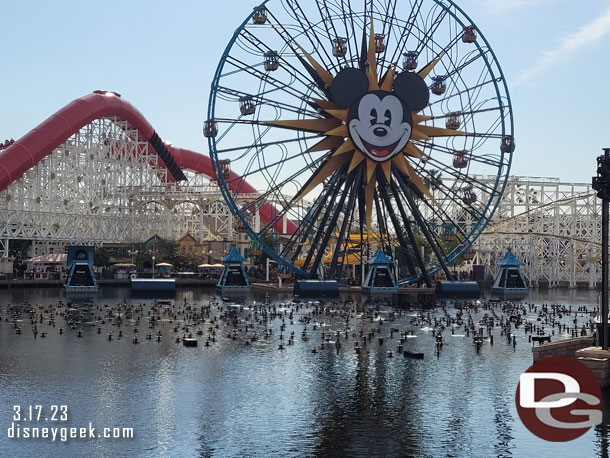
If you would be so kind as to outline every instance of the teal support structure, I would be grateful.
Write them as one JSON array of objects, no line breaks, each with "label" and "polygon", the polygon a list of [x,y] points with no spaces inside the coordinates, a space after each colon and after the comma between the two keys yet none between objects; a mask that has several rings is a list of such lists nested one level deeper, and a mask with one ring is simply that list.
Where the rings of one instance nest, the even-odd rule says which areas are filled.
[{"label": "teal support structure", "polygon": [[249,291],[251,287],[246,270],[243,264],[246,260],[238,251],[235,246],[232,246],[228,254],[222,258],[222,263],[224,264],[224,268],[220,278],[216,287],[224,293],[239,292],[245,292]]}]

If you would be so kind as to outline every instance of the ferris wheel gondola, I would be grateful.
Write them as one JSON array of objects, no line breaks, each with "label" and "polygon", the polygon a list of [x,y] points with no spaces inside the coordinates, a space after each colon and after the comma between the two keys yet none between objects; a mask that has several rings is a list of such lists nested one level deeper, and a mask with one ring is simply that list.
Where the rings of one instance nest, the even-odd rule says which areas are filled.
[{"label": "ferris wheel gondola", "polygon": [[[399,262],[401,282],[429,281],[430,274],[440,270],[451,279],[449,265],[467,250],[488,223],[505,188],[515,144],[511,103],[503,73],[488,42],[473,21],[451,0],[418,0],[414,2],[366,0],[360,9],[347,0],[319,0],[301,3],[296,0],[270,0],[255,8],[234,34],[221,59],[213,81],[207,119],[204,128],[221,191],[230,208],[259,246],[286,271],[305,277],[344,278],[350,271],[347,266],[362,265],[379,248]],[[246,180],[260,191],[255,198],[240,199],[240,181]],[[235,174],[225,174],[227,160]],[[443,236],[450,225],[452,237]]]}]

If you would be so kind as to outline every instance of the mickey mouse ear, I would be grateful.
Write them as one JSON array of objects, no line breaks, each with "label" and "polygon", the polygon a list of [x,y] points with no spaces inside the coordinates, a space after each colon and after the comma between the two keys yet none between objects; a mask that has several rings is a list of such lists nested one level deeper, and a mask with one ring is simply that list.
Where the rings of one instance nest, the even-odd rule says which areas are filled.
[{"label": "mickey mouse ear", "polygon": [[368,79],[364,73],[364,72],[354,68],[344,68],[336,75],[330,88],[331,97],[334,102],[346,107],[350,106],[358,100],[358,98],[362,96],[368,92],[369,84]]},{"label": "mickey mouse ear", "polygon": [[412,111],[420,111],[428,105],[430,95],[429,90],[425,82],[417,73],[409,72],[402,72],[395,78],[393,89],[394,94],[400,98]]}]

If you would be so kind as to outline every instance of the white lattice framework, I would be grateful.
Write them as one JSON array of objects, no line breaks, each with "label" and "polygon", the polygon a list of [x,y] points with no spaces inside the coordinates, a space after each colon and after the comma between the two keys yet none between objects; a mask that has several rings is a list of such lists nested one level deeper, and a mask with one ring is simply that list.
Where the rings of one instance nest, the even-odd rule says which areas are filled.
[{"label": "white lattice framework", "polygon": [[[137,243],[155,235],[174,241],[189,233],[200,241],[221,240],[233,240],[235,236],[234,220],[227,207],[216,184],[203,175],[186,171],[187,181],[173,182],[168,179],[168,173],[157,154],[148,143],[139,140],[137,131],[128,127],[128,122],[113,118],[96,119],[85,126],[0,194],[0,255],[7,256],[10,240],[33,240],[33,254],[39,254],[53,248],[55,252],[62,251],[65,244],[102,245],[106,243]],[[257,196],[243,194],[244,202]]]},{"label": "white lattice framework", "polygon": [[496,262],[501,259],[509,247],[524,264],[522,270],[531,286],[546,285],[550,287],[566,286],[571,287],[582,286],[595,287],[601,280],[601,207],[589,183],[562,183],[558,179],[542,178],[510,177],[504,195],[491,223],[474,245],[476,253],[473,263],[487,266],[487,274],[492,277],[497,271]]},{"label": "white lattice framework", "polygon": [[[176,183],[168,179],[168,172],[148,143],[138,140],[138,133],[124,121],[113,118],[93,120],[0,194],[0,257],[8,254],[10,240],[33,240],[33,255],[62,250],[66,244],[138,243],[154,235],[175,241],[187,233],[201,241],[236,240],[239,226],[227,207],[216,184],[204,175],[186,171],[187,180]],[[496,273],[495,264],[509,248],[526,264],[522,269],[531,285],[546,284],[552,287],[563,285],[572,287],[582,284],[593,288],[601,279],[601,209],[589,184],[561,183],[558,179],[511,177],[491,223],[474,245],[476,253],[473,263],[487,265],[490,277]],[[457,198],[446,206],[448,215],[467,233],[477,221]],[[260,227],[260,215],[251,215],[254,227]],[[495,177],[476,177],[479,181],[491,184]],[[257,196],[243,194],[242,200],[244,204]],[[477,202],[486,202],[486,196],[479,194]]]}]

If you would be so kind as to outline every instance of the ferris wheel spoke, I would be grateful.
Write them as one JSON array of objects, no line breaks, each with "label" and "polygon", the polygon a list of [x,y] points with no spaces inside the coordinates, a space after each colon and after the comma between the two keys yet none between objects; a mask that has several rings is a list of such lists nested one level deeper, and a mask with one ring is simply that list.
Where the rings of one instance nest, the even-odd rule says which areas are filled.
[{"label": "ferris wheel spoke", "polygon": [[[384,74],[385,69],[384,64],[389,44],[389,40],[385,39],[391,36],[393,22],[395,17],[395,13],[396,5],[398,0],[393,0],[394,2],[391,14],[390,11],[392,0],[388,0],[387,4],[383,3],[379,3],[382,8],[379,7],[375,8],[378,15],[383,17],[382,22],[383,26],[380,34],[384,37],[385,43],[385,49],[377,56],[377,65],[380,70],[380,74]],[[372,10],[371,13],[371,20],[373,20],[374,15]],[[375,2],[374,5],[378,5]]]},{"label": "ferris wheel spoke", "polygon": [[457,75],[461,72],[467,67],[483,57],[491,51],[487,49],[482,53],[477,53],[474,57],[463,63],[455,67],[447,73],[445,74],[445,78],[449,79],[455,75]]},{"label": "ferris wheel spoke", "polygon": [[447,10],[443,9],[433,22],[431,28],[429,32],[424,32],[424,39],[421,41],[415,51],[419,54],[428,46],[428,42],[432,39],[432,37],[445,18],[447,14]]},{"label": "ferris wheel spoke", "polygon": [[477,185],[477,189],[483,190],[487,192],[492,193],[494,188],[479,182],[475,179],[467,174],[465,174],[445,165],[445,164],[433,158],[429,158],[428,162],[437,166],[438,169],[456,178],[456,182],[461,181],[467,184],[472,185]]},{"label": "ferris wheel spoke", "polygon": [[[427,208],[433,213],[440,213],[442,217],[444,217],[447,222],[451,224],[454,229],[464,238],[468,237],[462,228],[461,225],[456,222],[453,217],[450,216],[445,209],[428,201],[427,199],[422,199]],[[457,205],[457,201],[453,200],[454,205]]]},{"label": "ferris wheel spoke", "polygon": [[[329,197],[329,199],[325,208],[325,211],[319,224],[315,230],[315,234],[310,244],[310,248],[303,264],[303,270],[307,271],[315,251],[323,254],[325,246],[320,244],[321,239],[325,233],[331,233],[333,228],[329,225],[327,227],[328,219],[333,215],[339,215],[339,206],[335,204],[336,198],[345,185],[345,187],[339,200],[343,202],[347,196],[347,190],[348,188],[346,180],[342,183],[339,183]],[[311,273],[315,273],[315,268],[313,268]],[[316,260],[318,257],[316,254]]]},{"label": "ferris wheel spoke", "polygon": [[[342,223],[335,246],[335,251],[332,258],[329,273],[329,278],[333,280],[337,263],[344,237],[351,223],[353,216],[353,212],[357,196],[357,192],[353,192],[359,187],[362,180],[362,173],[358,173],[355,175],[349,175],[354,178],[349,195],[349,199],[345,209],[343,212],[343,219]],[[326,235],[325,238],[326,243],[322,242],[325,247],[332,233],[330,230]],[[344,263],[347,255],[347,249],[343,253],[342,264]],[[333,224],[331,222],[331,229],[333,229],[336,224],[336,218],[338,218],[338,211]],[[340,208],[343,208],[343,203],[340,203]]]},{"label": "ferris wheel spoke", "polygon": [[[271,163],[253,170],[248,168],[248,171],[241,173],[240,174],[239,178],[236,178],[225,180],[228,184],[232,183],[236,181],[242,181],[242,179],[247,177],[251,175],[254,175],[262,171],[271,167],[282,165],[286,161],[295,159],[303,156],[302,152],[288,157],[275,162]],[[289,141],[279,142],[274,142],[267,145],[271,145],[288,142]],[[294,139],[292,140],[288,140],[292,142],[301,139]],[[260,146],[259,144],[254,146]]]},{"label": "ferris wheel spoke", "polygon": [[[470,213],[479,218],[484,218],[485,215],[477,209],[471,205],[466,207],[462,200],[456,198],[456,190],[453,188],[449,188],[442,180],[438,180],[435,185],[436,188],[440,190],[444,190],[444,199],[449,202],[462,211]],[[424,199],[424,201],[429,208],[433,211],[436,211],[436,208],[432,206],[433,205]],[[456,227],[455,222],[451,219],[447,213],[444,213]]]},{"label": "ferris wheel spoke", "polygon": [[[281,62],[289,67],[293,70],[293,74],[300,83],[307,87],[310,82],[311,75],[306,75],[303,73],[281,54],[279,54],[279,58]],[[268,46],[267,46],[253,34],[249,32],[246,33],[248,34],[243,36],[264,55],[265,52],[272,52],[273,50]],[[296,54],[296,51],[293,47],[293,41],[286,41],[286,45]],[[284,38],[280,33],[280,37]],[[301,79],[305,77],[305,80]]]},{"label": "ferris wheel spoke", "polygon": [[[238,91],[221,86],[218,86],[217,92],[229,95],[233,97],[238,97],[232,100],[238,103],[239,99],[249,97],[254,107],[255,106],[265,105],[279,108],[279,109],[288,111],[300,115],[315,117],[319,116],[318,111],[311,111],[271,98],[265,97],[263,93],[253,96],[245,92]],[[267,91],[267,95],[273,91]]]},{"label": "ferris wheel spoke", "polygon": [[247,64],[234,57],[228,56],[226,62],[237,67],[242,66],[244,71],[248,73],[252,76],[258,79],[263,80],[267,83],[269,83],[273,86],[298,100],[308,99],[310,95],[296,89],[290,84],[283,83],[271,76],[257,69],[253,66]]},{"label": "ferris wheel spoke", "polygon": [[[348,13],[346,13],[345,4],[346,0],[341,0],[341,9],[343,16],[345,19],[344,21],[347,41],[346,43],[348,47],[350,57],[350,61],[357,59],[357,51],[355,53],[352,49],[352,39],[355,39],[356,33],[353,15],[353,11],[349,8],[349,20],[351,27],[351,39],[349,39],[350,35],[347,24],[347,19]],[[357,50],[358,47],[356,42],[355,49]],[[349,3],[347,6],[349,7]]]},{"label": "ferris wheel spoke", "polygon": [[[385,181],[385,177],[381,177],[381,186],[378,188],[382,199],[383,200],[389,216],[395,231],[395,233],[401,246],[406,248],[409,245],[404,237],[403,231],[403,227],[400,223],[397,216],[394,211],[394,207],[388,194],[389,187],[387,181]],[[415,266],[410,256],[407,255],[406,258],[409,271],[412,275],[416,275],[416,271]],[[417,247],[413,246],[414,252]]]},{"label": "ferris wheel spoke", "polygon": [[373,202],[375,210],[377,216],[378,228],[378,239],[382,247],[384,252],[386,252],[385,248],[389,245],[389,241],[386,245],[384,242],[384,238],[389,238],[389,233],[386,227],[386,221],[384,216],[381,210],[381,206],[379,200],[379,193],[377,189],[375,189]]},{"label": "ferris wheel spoke", "polygon": [[[330,13],[328,7],[328,3],[324,0],[324,8],[326,11],[326,18],[324,15],[322,7],[319,0],[316,0],[316,5],[318,9],[320,16],[322,19],[324,24],[329,24],[331,28],[333,33],[331,35],[330,30],[326,29],[328,37],[339,37]],[[347,66],[347,61],[343,55],[343,60]]]},{"label": "ferris wheel spoke", "polygon": [[[271,228],[286,214],[292,209],[295,203],[302,199],[302,189],[304,189],[311,180],[311,177],[306,184],[301,187],[301,191],[298,191],[296,195],[293,196],[290,202],[284,201],[282,210],[276,214],[274,218],[261,230],[261,234],[265,232],[270,228]],[[315,164],[308,166],[311,167],[317,165]],[[283,185],[278,185],[279,188],[283,187]],[[324,158],[320,158],[321,162]]]},{"label": "ferris wheel spoke", "polygon": [[428,108],[432,107],[440,103],[442,103],[459,96],[466,95],[478,89],[480,89],[487,85],[497,83],[495,84],[499,83],[503,80],[500,78],[494,78],[466,89],[460,91],[454,92],[439,99],[433,102],[430,102]]},{"label": "ferris wheel spoke", "polygon": [[311,232],[314,228],[323,209],[327,208],[327,202],[331,195],[337,191],[337,185],[343,173],[345,173],[347,166],[344,166],[339,172],[330,178],[325,188],[309,209],[307,215],[303,218],[299,224],[298,229],[291,237],[289,242],[284,249],[283,257],[296,245],[295,251],[290,262],[294,263],[299,256],[305,243],[310,236]]},{"label": "ferris wheel spoke", "polygon": [[395,181],[391,181],[390,185],[392,192],[396,198],[395,200],[400,214],[405,226],[409,240],[414,252],[415,257],[427,287],[431,286],[430,278],[429,278],[423,257],[421,254],[420,246],[417,241],[409,218],[400,198],[400,191]]},{"label": "ferris wheel spoke", "polygon": [[[470,154],[466,156],[469,162],[471,161],[495,167],[499,167],[502,163],[501,161],[492,159],[482,155],[478,155]],[[444,154],[450,155],[452,160],[456,154],[459,150],[435,144],[430,143],[424,146],[431,150],[437,151]],[[453,165],[446,165],[446,167],[450,167]]]},{"label": "ferris wheel spoke", "polygon": [[[485,215],[475,207],[471,205],[466,206],[461,199],[457,199],[455,196],[456,189],[452,189],[447,186],[441,181],[438,186],[438,189],[442,191],[444,190],[444,199],[451,202],[458,209],[471,215],[476,218],[484,218]],[[455,221],[447,215],[447,217],[452,224],[454,224],[454,227],[460,227],[455,225]],[[432,207],[432,205],[427,203],[428,207],[433,211],[436,211],[436,209]]]},{"label": "ferris wheel spoke", "polygon": [[[324,234],[323,239],[317,252],[316,257],[312,265],[312,272],[316,272],[324,255],[324,250],[322,247],[328,246],[329,241],[334,232],[339,216],[343,214],[343,223],[345,223],[350,210],[353,206],[356,194],[352,191],[354,187],[358,188],[362,178],[362,173],[357,173],[353,174],[349,174],[346,180],[344,190],[338,202],[336,210],[332,216],[327,229]],[[349,197],[347,208],[347,210],[344,209],[345,201]],[[338,237],[342,238],[344,234],[340,232]],[[362,168],[362,164],[358,167]]]},{"label": "ferris wheel spoke", "polygon": [[[254,206],[258,206],[268,200],[269,196],[273,195],[279,192],[283,186],[292,181],[316,164],[307,164],[302,168],[284,180],[280,183],[276,183],[265,192],[261,194],[255,199],[249,202],[243,206],[239,208],[239,211],[242,212]],[[322,158],[318,159],[322,161]]]},{"label": "ferris wheel spoke", "polygon": [[[412,283],[422,278],[429,285],[431,272],[441,269],[449,279],[448,264],[468,248],[485,227],[498,202],[508,175],[513,151],[513,120],[507,87],[492,49],[471,20],[450,0],[405,0],[407,21],[399,17],[403,4],[398,0],[316,0],[306,6],[301,0],[281,0],[282,8],[266,8],[281,1],[268,0],[264,15],[252,16],[254,25],[239,28],[224,54],[213,84],[213,97],[204,131],[209,140],[215,170],[226,170],[227,159],[236,174],[218,182],[227,200],[252,199],[230,206],[270,257],[297,274],[314,278],[322,265],[331,278],[345,279],[345,265],[365,262],[375,247],[396,258],[404,269],[398,280]],[[369,94],[377,90],[393,93],[389,70],[399,68],[423,78],[433,98],[414,114],[410,138],[399,153],[361,146],[348,128],[360,99],[353,103],[333,92],[351,77],[349,71],[336,78],[343,66],[366,73]],[[279,248],[264,243],[264,238],[280,233],[281,220],[291,222]],[[252,231],[251,213],[266,204],[262,222]],[[241,193],[246,181],[261,192],[252,197]],[[425,259],[421,246],[431,245]],[[310,203],[303,200],[311,193]]]},{"label": "ferris wheel spoke", "polygon": [[[221,154],[246,150],[248,151],[256,147],[265,149],[263,148],[280,144],[310,140],[319,140],[321,136],[317,135],[313,135],[313,136],[282,140],[266,142],[257,141],[247,145],[221,149],[217,149],[216,152],[217,154]],[[292,158],[301,156],[303,153],[299,153],[292,156]],[[227,180],[227,182],[231,182],[231,180]]]},{"label": "ferris wheel spoke", "polygon": [[399,57],[401,52],[406,45],[410,36],[415,23],[416,18],[419,16],[424,0],[416,0],[416,6],[412,4],[411,12],[406,24],[403,28],[395,50],[391,57],[390,62],[396,62]]},{"label": "ferris wheel spoke", "polygon": [[436,242],[429,229],[425,219],[419,210],[418,206],[410,192],[407,185],[401,175],[397,175],[398,180],[397,180],[403,191],[403,194],[407,200],[408,203],[416,222],[434,253],[448,280],[453,281],[452,275],[444,261],[445,257],[442,252],[442,248]]},{"label": "ferris wheel spoke", "polygon": [[[459,41],[460,37],[456,35],[446,46],[442,47],[440,51],[436,52],[434,58],[429,61],[422,69],[417,72],[423,78],[427,77],[437,65],[441,62],[443,58]],[[416,52],[420,54],[423,50],[418,49]],[[434,51],[431,48],[430,51]]]},{"label": "ferris wheel spoke", "polygon": [[[314,50],[322,50],[329,61],[325,60],[320,52],[317,53],[322,59],[322,63],[327,69],[331,68],[337,72],[337,68],[332,59],[326,50],[326,46],[321,41],[317,34],[313,33],[314,39],[311,38],[308,32],[314,30],[315,26],[309,20],[303,11],[299,3],[293,2],[308,25],[304,25],[299,15],[295,14],[297,20],[301,26],[302,34],[305,35],[312,46]],[[271,13],[271,16],[275,21],[277,25],[281,27],[288,37],[296,43],[296,40],[292,37],[281,23]]]}]

